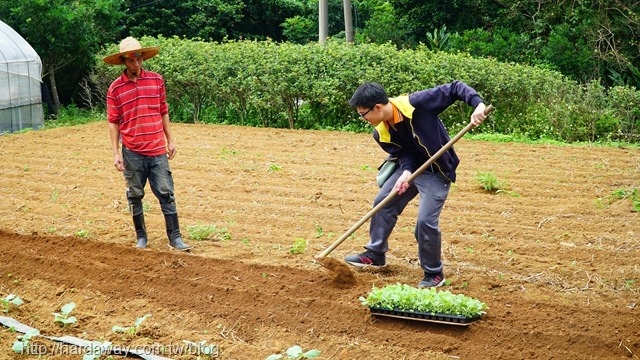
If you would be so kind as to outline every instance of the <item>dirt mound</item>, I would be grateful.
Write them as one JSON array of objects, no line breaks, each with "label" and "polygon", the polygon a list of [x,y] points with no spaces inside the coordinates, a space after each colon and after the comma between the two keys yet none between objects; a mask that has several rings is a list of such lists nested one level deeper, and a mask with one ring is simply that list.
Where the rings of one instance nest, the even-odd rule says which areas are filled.
[{"label": "dirt mound", "polygon": [[[371,316],[358,300],[373,287],[398,282],[415,285],[421,278],[413,232],[417,202],[407,207],[391,238],[385,271],[358,271],[356,284],[343,284],[312,258],[369,211],[376,189],[374,172],[384,155],[368,135],[320,131],[296,131],[229,126],[173,125],[180,155],[171,162],[183,235],[195,250],[181,254],[168,248],[160,207],[149,190],[145,202],[150,249],[135,250],[133,228],[127,212],[123,176],[112,168],[106,123],[0,136],[3,179],[0,213],[0,297],[17,293],[26,303],[6,314],[51,336],[69,335],[130,346],[154,346],[173,359],[194,359],[194,355],[167,352],[181,348],[187,341],[216,345],[222,359],[261,359],[299,343],[304,350],[320,349],[324,359],[530,359],[534,358],[597,359],[638,358],[640,354],[639,288],[640,220],[628,198],[614,199],[611,193],[640,187],[640,152],[636,149],[498,144],[462,139],[455,148],[463,161],[441,218],[447,290],[481,299],[490,307],[487,315],[467,328]],[[361,249],[367,240],[367,223],[328,256],[337,259]],[[485,193],[474,178],[478,172],[493,172],[506,183],[500,194]],[[63,328],[53,322],[52,313],[73,300],[78,323]],[[13,359],[11,345],[17,334],[0,329],[0,358]],[[135,335],[112,333],[112,326],[129,326],[145,314],[150,314]],[[198,226],[212,227],[215,237],[198,242],[188,235]],[[42,341],[51,359],[78,359],[61,353],[51,342]]]}]

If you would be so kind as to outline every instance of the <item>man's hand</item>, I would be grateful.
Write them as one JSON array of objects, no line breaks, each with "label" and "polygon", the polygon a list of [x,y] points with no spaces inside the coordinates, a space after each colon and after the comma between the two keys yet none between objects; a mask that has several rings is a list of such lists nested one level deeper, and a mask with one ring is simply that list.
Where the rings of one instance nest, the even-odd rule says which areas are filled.
[{"label": "man's hand", "polygon": [[177,153],[177,149],[174,144],[175,143],[170,142],[168,145],[167,149],[168,159],[170,160],[174,158]]},{"label": "man's hand", "polygon": [[398,194],[399,195],[403,194],[408,188],[410,184],[407,181],[412,174],[412,173],[406,170],[404,170],[402,174],[398,179],[395,184],[394,189],[397,190]]},{"label": "man's hand", "polygon": [[479,125],[486,119],[487,115],[485,115],[485,111],[486,107],[484,103],[480,103],[475,109],[471,116],[470,122],[473,123],[474,127]]},{"label": "man's hand", "polygon": [[124,163],[121,154],[118,153],[114,155],[114,165],[118,171],[123,171],[124,169]]}]

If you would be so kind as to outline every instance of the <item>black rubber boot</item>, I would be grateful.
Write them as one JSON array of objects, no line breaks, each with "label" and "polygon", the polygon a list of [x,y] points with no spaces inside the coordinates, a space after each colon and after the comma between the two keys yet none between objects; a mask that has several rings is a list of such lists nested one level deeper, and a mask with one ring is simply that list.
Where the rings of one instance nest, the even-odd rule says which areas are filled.
[{"label": "black rubber boot", "polygon": [[183,242],[180,231],[179,226],[178,217],[177,213],[175,214],[165,214],[166,231],[169,239],[169,245],[173,248],[180,251],[186,251],[191,249],[191,247]]},{"label": "black rubber boot", "polygon": [[145,214],[141,213],[137,215],[133,215],[133,221],[136,232],[137,240],[137,248],[147,248],[147,236],[145,223],[144,219],[144,215]]}]

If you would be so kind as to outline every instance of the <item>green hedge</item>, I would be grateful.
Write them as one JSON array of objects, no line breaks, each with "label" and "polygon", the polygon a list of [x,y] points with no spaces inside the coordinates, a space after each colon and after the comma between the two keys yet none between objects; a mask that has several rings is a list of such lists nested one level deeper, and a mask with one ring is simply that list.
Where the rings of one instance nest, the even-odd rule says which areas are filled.
[{"label": "green hedge", "polygon": [[[572,142],[580,141],[619,140],[630,142],[640,142],[640,92],[631,88],[615,87],[607,90],[597,83],[577,84],[556,71],[458,54],[431,51],[425,48],[398,51],[394,46],[370,44],[354,45],[331,41],[324,44],[301,45],[268,41],[233,41],[218,43],[171,38],[140,38],[144,46],[160,46],[160,55],[146,62],[144,67],[162,74],[166,80],[172,120],[176,122],[198,122],[309,129],[340,129],[358,131],[369,130],[347,103],[353,92],[364,80],[382,83],[391,97],[459,79],[478,90],[485,100],[498,108],[491,120],[475,131],[523,135],[532,139],[546,138]],[[100,92],[118,75],[123,68],[105,65],[101,60],[105,55],[117,51],[117,45],[111,45],[96,57],[97,67],[91,79]],[[468,121],[471,109],[459,103],[440,115],[451,132],[461,129]]]}]

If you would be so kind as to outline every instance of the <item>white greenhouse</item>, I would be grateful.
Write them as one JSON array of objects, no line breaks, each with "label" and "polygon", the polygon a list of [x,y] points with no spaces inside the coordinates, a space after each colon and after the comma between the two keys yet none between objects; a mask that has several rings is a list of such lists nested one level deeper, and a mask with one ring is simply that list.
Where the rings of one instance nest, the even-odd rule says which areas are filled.
[{"label": "white greenhouse", "polygon": [[36,129],[42,127],[44,123],[44,116],[42,102],[41,82],[42,64],[40,57],[26,40],[4,22],[0,21],[0,134],[29,128]]}]

